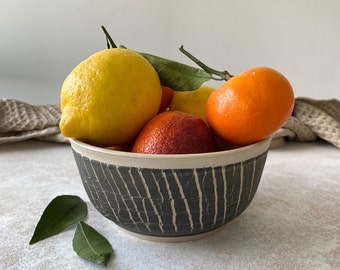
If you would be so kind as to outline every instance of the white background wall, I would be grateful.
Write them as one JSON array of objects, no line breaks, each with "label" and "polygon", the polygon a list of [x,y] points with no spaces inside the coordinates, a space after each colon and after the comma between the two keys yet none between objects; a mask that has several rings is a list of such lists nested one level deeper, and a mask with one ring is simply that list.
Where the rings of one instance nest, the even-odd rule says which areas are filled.
[{"label": "white background wall", "polygon": [[[42,0],[0,0],[0,98],[15,98],[36,104],[59,103],[59,92],[63,80],[75,65],[91,54],[106,47],[105,38],[100,26],[104,24],[117,44],[123,44],[132,49],[147,52],[193,65],[177,48],[182,45],[208,65],[221,70],[226,69],[234,75],[253,66],[265,65],[279,70],[290,80],[295,90],[296,96],[306,96],[319,99],[340,98],[340,1],[336,0],[247,0],[211,0],[207,1],[191,0],[95,0],[60,0],[56,1]],[[219,84],[209,83],[215,87]]]}]

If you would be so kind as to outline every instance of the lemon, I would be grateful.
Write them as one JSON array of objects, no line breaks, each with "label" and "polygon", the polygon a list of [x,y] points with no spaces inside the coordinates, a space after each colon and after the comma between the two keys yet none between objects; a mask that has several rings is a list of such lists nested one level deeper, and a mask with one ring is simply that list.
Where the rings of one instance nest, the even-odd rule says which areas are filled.
[{"label": "lemon", "polygon": [[133,139],[141,129],[158,111],[162,96],[162,91],[158,74],[147,60],[139,54],[131,50],[119,48],[114,48],[97,52],[76,66],[66,78],[62,86],[60,96],[62,116],[60,123],[60,129],[62,134],[67,137],[78,139],[97,146],[110,146],[123,144]]},{"label": "lemon", "polygon": [[176,111],[180,111],[188,113],[199,117],[207,123],[206,116],[206,106],[207,100],[210,95],[214,90],[214,88],[207,86],[200,86],[197,90],[191,91],[182,91],[184,92],[176,91],[174,94],[170,106],[170,110]]}]

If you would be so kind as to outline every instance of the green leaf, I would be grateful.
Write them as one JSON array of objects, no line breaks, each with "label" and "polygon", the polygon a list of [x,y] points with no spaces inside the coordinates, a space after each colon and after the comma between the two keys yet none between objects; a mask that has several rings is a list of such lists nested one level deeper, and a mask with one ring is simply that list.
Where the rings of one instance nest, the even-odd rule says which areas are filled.
[{"label": "green leaf", "polygon": [[29,243],[30,245],[55,235],[63,231],[70,226],[76,223],[82,219],[87,215],[87,205],[82,199],[77,196],[69,195],[61,195],[52,200],[45,209],[36,227],[33,235]]},{"label": "green leaf", "polygon": [[161,85],[166,86],[176,91],[190,91],[198,89],[203,83],[212,79],[212,74],[209,73],[201,69],[196,68],[174,61],[153,55],[146,53],[140,53],[143,57],[147,59],[150,64],[152,65],[158,74],[161,82]]},{"label": "green leaf", "polygon": [[75,234],[73,240],[73,249],[79,256],[83,258],[91,261],[98,264],[102,264],[106,266],[113,251],[111,245],[105,237],[100,234],[94,229],[92,227],[81,221],[80,221],[77,226]]}]

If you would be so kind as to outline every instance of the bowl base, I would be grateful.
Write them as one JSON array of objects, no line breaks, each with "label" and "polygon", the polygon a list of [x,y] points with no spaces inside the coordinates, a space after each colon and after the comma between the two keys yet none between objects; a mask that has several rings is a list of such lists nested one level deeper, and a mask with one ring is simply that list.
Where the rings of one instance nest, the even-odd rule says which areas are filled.
[{"label": "bowl base", "polygon": [[133,232],[118,226],[117,227],[124,232],[136,238],[138,238],[144,240],[155,242],[172,243],[176,243],[192,241],[197,240],[208,237],[222,230],[227,224],[224,225],[216,229],[206,232],[192,235],[184,236],[177,236],[179,237],[173,236],[175,237],[169,236],[170,237],[154,236],[146,235]]}]

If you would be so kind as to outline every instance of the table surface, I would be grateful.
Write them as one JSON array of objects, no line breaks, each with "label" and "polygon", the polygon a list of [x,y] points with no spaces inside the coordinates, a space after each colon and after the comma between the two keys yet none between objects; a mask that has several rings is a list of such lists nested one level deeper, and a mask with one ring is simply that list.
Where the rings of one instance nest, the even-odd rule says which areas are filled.
[{"label": "table surface", "polygon": [[85,221],[108,239],[114,249],[114,253],[109,262],[107,269],[254,269],[340,269],[340,150],[322,141],[310,143],[287,142],[284,146],[270,150],[260,184],[254,199],[246,211],[220,231],[208,237],[198,240],[180,243],[166,243],[152,242],[133,237],[120,229],[110,221],[99,214],[90,203],[81,182],[72,153],[70,145],[31,140],[0,146],[0,269],[105,269],[104,267],[87,261],[77,256],[72,247],[72,241],[75,228],[73,227],[58,235],[32,245],[28,244],[43,210],[52,199],[63,194],[78,195],[87,202],[89,213]]}]

